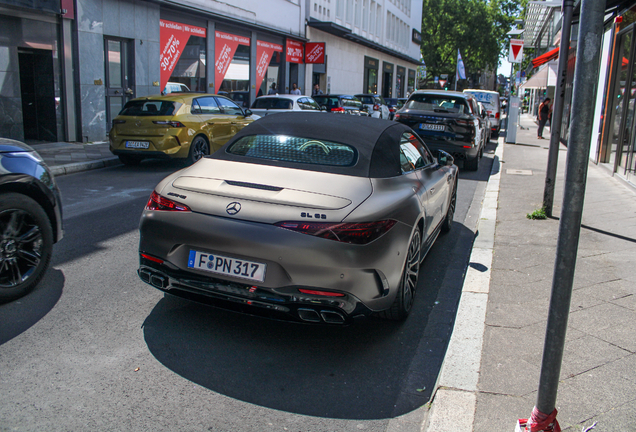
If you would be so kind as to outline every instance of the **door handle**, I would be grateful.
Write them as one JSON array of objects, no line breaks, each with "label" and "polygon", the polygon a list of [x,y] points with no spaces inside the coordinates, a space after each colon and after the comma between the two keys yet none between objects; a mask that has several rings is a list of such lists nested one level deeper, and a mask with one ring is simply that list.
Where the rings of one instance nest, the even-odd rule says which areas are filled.
[{"label": "door handle", "polygon": [[114,94],[120,94],[120,93],[117,89],[115,92],[114,90]]},{"label": "door handle", "polygon": [[430,190],[429,190],[432,195],[435,191],[435,188],[430,188]]},{"label": "door handle", "polygon": [[127,88],[125,91],[126,94],[133,94],[133,90],[131,88]]}]

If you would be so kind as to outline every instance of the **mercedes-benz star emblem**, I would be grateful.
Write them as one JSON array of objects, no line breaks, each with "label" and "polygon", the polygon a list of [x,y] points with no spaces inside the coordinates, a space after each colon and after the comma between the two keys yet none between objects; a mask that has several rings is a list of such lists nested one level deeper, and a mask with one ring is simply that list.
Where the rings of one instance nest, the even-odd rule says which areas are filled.
[{"label": "mercedes-benz star emblem", "polygon": [[238,213],[241,209],[241,204],[238,202],[233,202],[229,204],[228,204],[226,208],[226,212],[230,215],[234,215]]},{"label": "mercedes-benz star emblem", "polygon": [[140,127],[142,123],[141,121],[136,121],[135,124],[137,127]]}]

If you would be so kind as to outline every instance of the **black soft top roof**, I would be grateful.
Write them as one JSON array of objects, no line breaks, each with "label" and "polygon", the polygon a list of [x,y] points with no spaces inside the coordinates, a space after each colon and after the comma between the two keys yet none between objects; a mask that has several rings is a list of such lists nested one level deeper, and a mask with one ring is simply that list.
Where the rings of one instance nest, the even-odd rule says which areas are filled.
[{"label": "black soft top roof", "polygon": [[[390,121],[367,117],[321,113],[286,112],[263,117],[242,129],[219,150],[208,157],[214,159],[237,161],[256,164],[277,166],[361,177],[382,178],[397,176],[401,174],[399,153],[400,139],[404,132],[413,132],[407,125]],[[283,135],[329,141],[348,145],[356,149],[359,156],[354,166],[334,166],[307,164],[264,159],[231,154],[226,151],[231,145],[243,137],[256,135]]]}]

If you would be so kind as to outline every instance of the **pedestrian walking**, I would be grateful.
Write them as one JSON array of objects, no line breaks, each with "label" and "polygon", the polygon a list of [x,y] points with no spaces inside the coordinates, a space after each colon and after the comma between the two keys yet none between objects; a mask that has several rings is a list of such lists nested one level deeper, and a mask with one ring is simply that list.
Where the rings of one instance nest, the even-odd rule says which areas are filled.
[{"label": "pedestrian walking", "polygon": [[269,91],[268,90],[268,95],[276,95],[278,93],[276,84],[277,83],[273,82]]},{"label": "pedestrian walking", "polygon": [[538,128],[538,134],[537,139],[544,139],[542,135],[543,134],[543,130],[551,114],[550,98],[545,98],[543,102],[539,105],[538,112],[538,119],[539,123]]},{"label": "pedestrian walking", "polygon": [[293,83],[292,85],[292,89],[290,93],[290,94],[295,95],[300,95],[302,94],[299,88],[298,88],[296,83]]},{"label": "pedestrian walking", "polygon": [[323,94],[322,90],[320,88],[319,84],[315,84],[314,88],[312,92],[312,96],[321,95]]}]

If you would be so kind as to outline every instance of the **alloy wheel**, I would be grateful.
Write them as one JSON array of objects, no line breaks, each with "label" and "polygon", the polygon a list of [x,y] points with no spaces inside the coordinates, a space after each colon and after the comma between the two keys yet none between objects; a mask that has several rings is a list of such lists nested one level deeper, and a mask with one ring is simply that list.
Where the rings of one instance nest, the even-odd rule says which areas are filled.
[{"label": "alloy wheel", "polygon": [[43,241],[42,233],[34,217],[26,211],[19,209],[8,209],[0,212],[0,288],[13,288],[23,283],[35,273],[42,257]]},{"label": "alloy wheel", "polygon": [[418,228],[414,234],[409,247],[406,263],[403,276],[402,285],[403,307],[405,312],[408,312],[411,308],[414,301],[419,272],[421,247],[421,235]]}]

